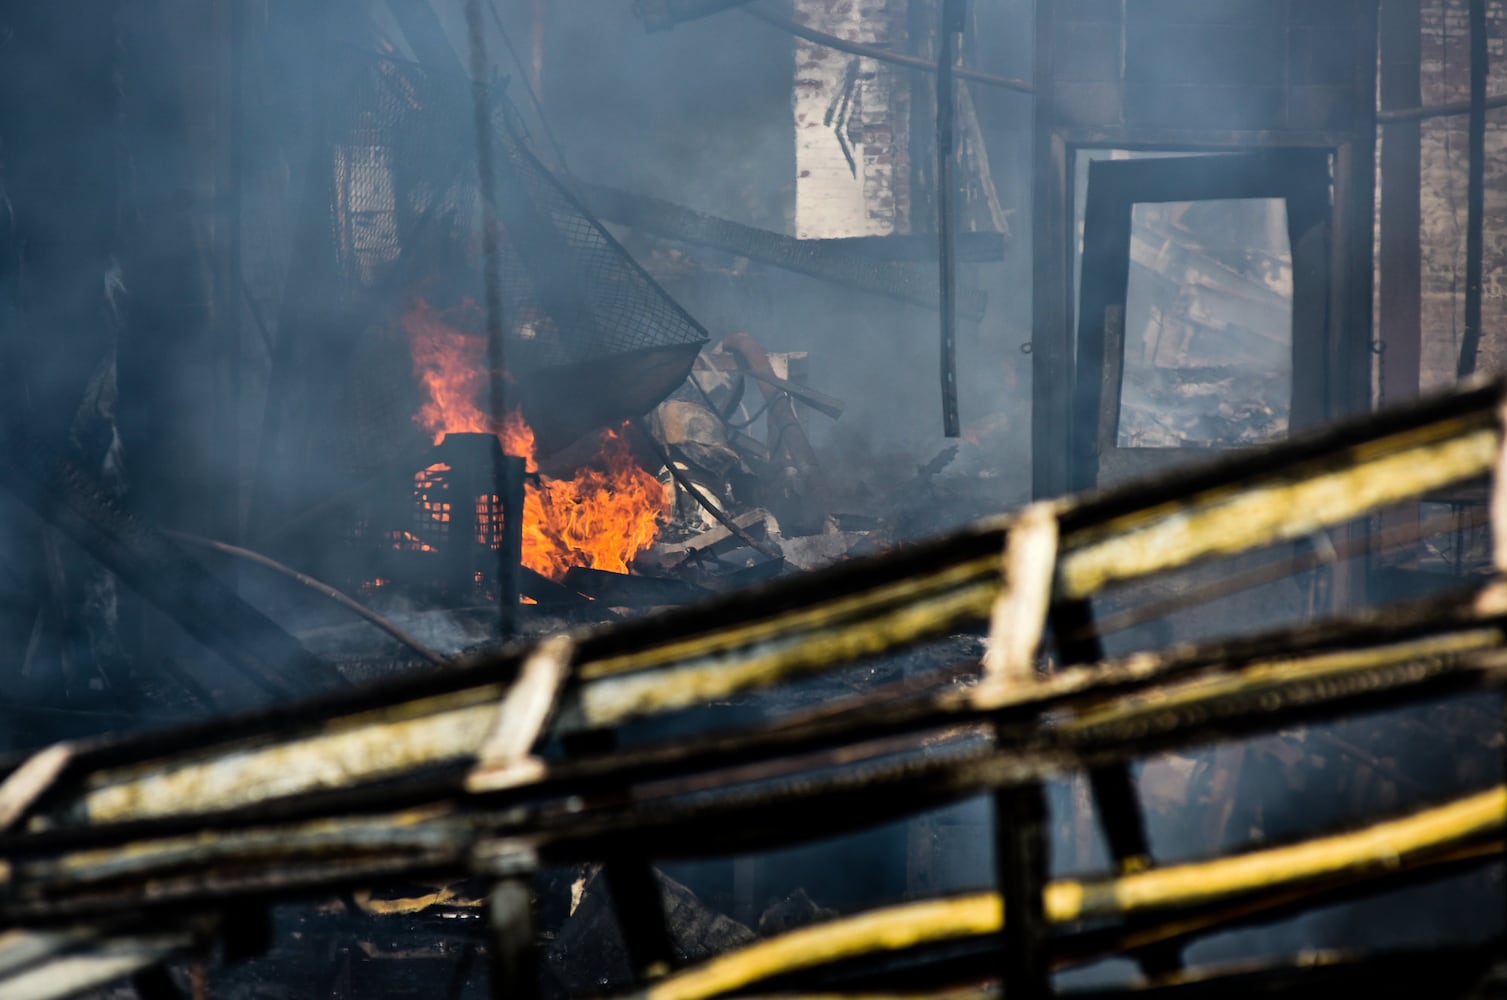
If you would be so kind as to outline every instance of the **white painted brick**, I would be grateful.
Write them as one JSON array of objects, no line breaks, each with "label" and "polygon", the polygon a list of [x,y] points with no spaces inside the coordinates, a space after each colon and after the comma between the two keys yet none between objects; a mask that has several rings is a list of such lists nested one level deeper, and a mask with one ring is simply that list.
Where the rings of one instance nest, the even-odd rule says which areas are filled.
[{"label": "white painted brick", "polygon": [[[804,238],[880,235],[904,230],[907,225],[909,182],[906,151],[908,90],[892,68],[868,59],[859,59],[845,130],[854,164],[845,157],[834,126],[825,122],[830,108],[840,100],[853,56],[800,40],[796,40],[793,121],[796,132],[796,236]],[[888,0],[795,0],[795,18],[816,29],[856,41],[894,44],[903,38],[903,20]]]}]

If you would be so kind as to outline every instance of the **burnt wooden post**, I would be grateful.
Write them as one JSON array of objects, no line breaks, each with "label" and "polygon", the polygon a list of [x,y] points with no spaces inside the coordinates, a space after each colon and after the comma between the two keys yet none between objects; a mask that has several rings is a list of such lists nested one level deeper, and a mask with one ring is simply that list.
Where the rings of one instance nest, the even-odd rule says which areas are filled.
[{"label": "burnt wooden post", "polygon": [[[1150,865],[1150,849],[1144,814],[1129,763],[1120,761],[1090,771],[1088,777],[1101,825],[1119,874],[1127,874]],[[1063,664],[1095,663],[1105,659],[1103,646],[1094,624],[1090,603],[1085,600],[1061,602],[1053,608],[1050,618]],[[1180,953],[1174,948],[1155,949],[1140,955],[1140,963],[1148,975],[1181,967]]]},{"label": "burnt wooden post", "polygon": [[[1128,765],[1117,763],[1089,771],[1090,784],[1105,836],[1118,868],[1123,872],[1141,867],[1148,863],[1150,851],[1142,812]],[[1061,602],[1051,611],[1051,621],[1063,665],[1094,663],[1105,659],[1103,647],[1094,625],[1091,608],[1087,600]]]},{"label": "burnt wooden post", "polygon": [[[660,887],[652,866],[645,857],[619,855],[603,859],[602,875],[605,879],[634,975],[640,981],[662,975],[674,966],[674,950]],[[606,756],[618,749],[616,733],[596,728],[568,734],[562,741],[566,754],[573,757]]]},{"label": "burnt wooden post", "polygon": [[995,793],[994,802],[996,827],[998,876],[1004,913],[1002,982],[1005,995],[1013,1000],[1042,1000],[1053,995],[1047,949],[1048,928],[1043,898],[1048,876],[1048,811],[1042,784],[1034,782]]},{"label": "burnt wooden post", "polygon": [[645,858],[620,858],[607,861],[603,870],[635,977],[640,981],[664,975],[675,966],[675,957],[671,935],[658,880],[652,867]]}]

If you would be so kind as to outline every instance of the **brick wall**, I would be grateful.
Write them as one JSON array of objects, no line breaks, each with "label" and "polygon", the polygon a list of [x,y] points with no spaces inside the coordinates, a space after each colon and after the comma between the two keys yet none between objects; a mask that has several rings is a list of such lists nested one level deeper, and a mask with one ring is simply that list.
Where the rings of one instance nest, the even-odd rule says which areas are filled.
[{"label": "brick wall", "polygon": [[[906,133],[909,91],[895,68],[797,39],[795,58],[794,112],[797,167],[794,232],[800,238],[826,238],[906,232],[909,228],[909,172]],[[794,0],[795,19],[814,28],[852,40],[903,48],[905,25],[904,0]]]},{"label": "brick wall", "polygon": [[[1421,132],[1422,386],[1426,389],[1454,381],[1463,323],[1468,138],[1466,116],[1424,121]],[[1477,370],[1496,373],[1507,371],[1507,110],[1488,111],[1486,141],[1483,291],[1483,334]],[[1423,104],[1432,105],[1469,100],[1469,50],[1466,0],[1421,0],[1422,42],[1421,87]],[[1493,65],[1487,94],[1507,93],[1507,3],[1494,0],[1488,6],[1489,55]]]}]

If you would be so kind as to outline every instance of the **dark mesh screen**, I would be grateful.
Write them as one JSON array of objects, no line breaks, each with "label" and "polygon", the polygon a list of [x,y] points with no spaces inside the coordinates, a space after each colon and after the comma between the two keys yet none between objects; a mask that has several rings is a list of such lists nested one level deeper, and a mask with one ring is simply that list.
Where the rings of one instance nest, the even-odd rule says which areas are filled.
[{"label": "dark mesh screen", "polygon": [[[410,481],[429,439],[412,420],[421,400],[403,322],[419,301],[450,328],[479,340],[475,356],[484,358],[482,219],[471,86],[396,60],[364,59],[345,65],[323,99],[302,223],[285,286],[260,479],[259,520],[306,510],[359,480]],[[626,253],[519,140],[500,101],[494,128],[506,380],[497,382],[509,408],[520,405],[544,452],[563,446],[588,430],[645,412],[682,382],[707,335]]]}]

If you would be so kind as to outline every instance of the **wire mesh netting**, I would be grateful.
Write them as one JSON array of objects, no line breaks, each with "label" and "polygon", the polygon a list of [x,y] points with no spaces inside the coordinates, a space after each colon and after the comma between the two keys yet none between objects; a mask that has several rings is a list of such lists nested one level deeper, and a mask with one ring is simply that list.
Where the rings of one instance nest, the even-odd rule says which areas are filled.
[{"label": "wire mesh netting", "polygon": [[300,510],[389,469],[394,482],[411,476],[432,432],[414,421],[425,400],[410,339],[414,315],[429,317],[481,371],[477,405],[484,410],[521,408],[543,453],[564,445],[589,430],[644,413],[683,381],[707,333],[657,285],[528,149],[510,124],[509,109],[499,101],[493,113],[496,228],[506,373],[487,371],[482,209],[471,85],[398,60],[363,58],[344,66],[323,98],[302,223],[285,287],[262,467],[262,518]]},{"label": "wire mesh netting", "polygon": [[[377,60],[348,88],[330,148],[335,184],[332,223],[344,280],[362,290],[396,279],[453,294],[468,284],[479,290],[481,213],[469,91],[411,64]],[[503,311],[511,338],[509,356],[528,369],[588,363],[612,355],[700,344],[706,332],[666,295],[515,137],[501,108],[494,117]],[[437,267],[452,269],[442,279],[452,287],[438,288]]]}]

